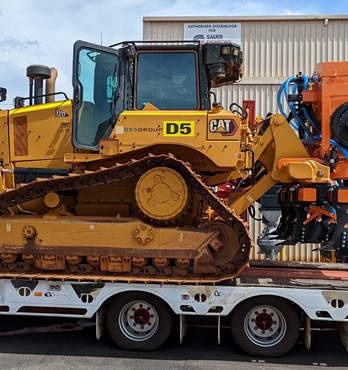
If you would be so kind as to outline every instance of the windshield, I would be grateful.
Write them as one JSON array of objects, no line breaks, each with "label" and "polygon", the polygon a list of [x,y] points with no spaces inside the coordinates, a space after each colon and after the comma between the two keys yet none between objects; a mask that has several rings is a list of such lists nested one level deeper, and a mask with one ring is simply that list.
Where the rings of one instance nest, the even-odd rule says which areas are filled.
[{"label": "windshield", "polygon": [[77,77],[79,85],[81,89],[81,105],[78,111],[77,127],[75,127],[75,139],[79,145],[87,147],[95,147],[99,144],[99,140],[107,135],[111,130],[116,121],[115,106],[116,100],[118,96],[119,82],[119,58],[114,54],[81,48],[78,55],[79,61]]},{"label": "windshield", "polygon": [[196,54],[193,52],[159,52],[143,52],[138,54],[137,61],[136,86],[136,109],[142,109],[148,102],[160,109],[168,109],[193,110],[198,109],[197,83],[196,66]]}]

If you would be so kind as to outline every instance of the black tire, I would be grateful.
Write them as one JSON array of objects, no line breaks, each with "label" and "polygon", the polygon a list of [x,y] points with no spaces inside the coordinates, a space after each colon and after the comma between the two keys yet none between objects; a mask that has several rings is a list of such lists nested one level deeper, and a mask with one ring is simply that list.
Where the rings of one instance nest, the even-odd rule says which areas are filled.
[{"label": "black tire", "polygon": [[143,351],[153,351],[160,347],[167,339],[171,332],[173,324],[173,314],[166,304],[158,298],[150,294],[139,292],[130,292],[113,298],[108,309],[107,320],[107,326],[110,337],[117,346],[124,350]]},{"label": "black tire", "polygon": [[299,318],[296,310],[290,302],[283,299],[271,296],[261,296],[249,299],[239,304],[233,311],[231,315],[230,327],[233,338],[236,343],[243,351],[249,355],[263,357],[278,357],[283,355],[293,348],[297,340],[299,333]]},{"label": "black tire", "polygon": [[330,128],[332,137],[347,150],[348,146],[348,129],[347,125],[348,121],[348,103],[344,103],[337,108],[333,113],[331,117]]}]

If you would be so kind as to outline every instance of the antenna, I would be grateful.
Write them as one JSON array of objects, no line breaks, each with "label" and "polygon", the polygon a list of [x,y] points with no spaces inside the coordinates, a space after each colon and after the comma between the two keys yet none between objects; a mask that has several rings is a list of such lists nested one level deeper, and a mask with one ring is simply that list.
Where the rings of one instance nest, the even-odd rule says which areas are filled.
[{"label": "antenna", "polygon": [[101,31],[100,38],[100,44],[103,45],[103,43],[102,36],[103,36]]}]

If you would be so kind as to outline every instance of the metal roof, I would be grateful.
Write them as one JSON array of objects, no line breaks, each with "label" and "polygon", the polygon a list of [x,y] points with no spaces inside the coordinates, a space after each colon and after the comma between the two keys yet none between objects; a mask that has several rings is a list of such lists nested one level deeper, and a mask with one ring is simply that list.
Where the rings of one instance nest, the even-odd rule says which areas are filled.
[{"label": "metal roof", "polygon": [[338,14],[329,14],[327,15],[282,15],[272,16],[274,15],[266,16],[236,16],[232,15],[228,16],[147,16],[143,17],[143,22],[162,22],[166,21],[185,22],[210,22],[208,23],[217,22],[245,21],[273,21],[271,20],[280,21],[278,20],[287,21],[310,21],[330,19],[340,19],[344,20],[348,19],[348,14],[336,15]]}]

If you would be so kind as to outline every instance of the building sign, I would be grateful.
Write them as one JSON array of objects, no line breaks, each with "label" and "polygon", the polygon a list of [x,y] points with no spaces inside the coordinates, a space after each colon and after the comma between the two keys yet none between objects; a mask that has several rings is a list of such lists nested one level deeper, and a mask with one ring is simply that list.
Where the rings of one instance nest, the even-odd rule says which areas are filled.
[{"label": "building sign", "polygon": [[200,41],[201,43],[212,42],[232,42],[241,45],[241,23],[184,23],[184,40],[191,40]]}]

